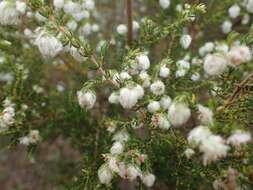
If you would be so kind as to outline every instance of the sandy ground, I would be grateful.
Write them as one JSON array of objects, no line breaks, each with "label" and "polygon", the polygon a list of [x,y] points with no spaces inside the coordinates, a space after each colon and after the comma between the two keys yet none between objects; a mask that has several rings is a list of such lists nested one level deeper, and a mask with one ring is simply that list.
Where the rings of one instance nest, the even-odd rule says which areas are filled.
[{"label": "sandy ground", "polygon": [[[67,141],[64,142],[62,138],[58,138],[53,142],[49,144],[43,142],[38,149],[34,161],[29,160],[26,153],[26,148],[22,146],[18,146],[17,148],[1,150],[0,153],[0,190],[58,190],[63,189],[63,184],[71,180],[71,177],[78,173],[78,168],[76,163],[80,158],[79,154],[72,149]],[[66,167],[61,167],[61,165],[66,165]]]}]

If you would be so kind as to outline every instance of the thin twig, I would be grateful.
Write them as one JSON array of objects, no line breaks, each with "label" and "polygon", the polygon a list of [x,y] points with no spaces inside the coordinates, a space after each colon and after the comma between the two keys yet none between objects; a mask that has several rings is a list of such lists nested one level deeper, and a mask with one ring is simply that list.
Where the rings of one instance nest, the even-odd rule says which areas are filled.
[{"label": "thin twig", "polygon": [[225,105],[224,104],[223,108],[226,108],[230,106],[235,100],[235,99],[248,82],[252,79],[253,79],[253,73],[250,74],[242,81],[237,86],[230,97],[228,98],[230,99],[226,100]]},{"label": "thin twig", "polygon": [[128,34],[128,45],[131,46],[133,39],[133,25],[132,10],[132,0],[126,0],[127,12],[127,18]]}]

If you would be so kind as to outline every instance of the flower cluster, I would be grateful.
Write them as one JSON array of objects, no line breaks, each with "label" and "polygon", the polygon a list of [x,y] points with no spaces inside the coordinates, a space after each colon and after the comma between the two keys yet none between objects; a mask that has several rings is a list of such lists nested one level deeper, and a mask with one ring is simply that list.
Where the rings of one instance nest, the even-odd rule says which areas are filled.
[{"label": "flower cluster", "polygon": [[31,144],[36,144],[40,139],[39,131],[37,130],[31,130],[27,136],[22,137],[19,139],[20,143],[21,144],[27,146]]},{"label": "flower cluster", "polygon": [[4,109],[3,109],[1,114],[0,115],[0,132],[2,132],[8,130],[10,126],[14,124],[15,120],[14,118],[15,116],[15,104],[12,103],[9,99],[5,99],[3,103]]},{"label": "flower cluster", "polygon": [[26,7],[27,9],[26,3],[21,0],[14,1],[8,0],[4,0],[0,2],[0,24],[3,25],[17,25],[20,21],[20,16],[24,14],[26,11]]},{"label": "flower cluster", "polygon": [[250,22],[250,16],[253,12],[253,1],[251,0],[245,0],[241,3],[235,4],[231,6],[228,10],[228,14],[229,18],[223,22],[221,27],[223,33],[227,34],[232,31],[233,25],[235,25],[236,22],[233,23],[233,21],[239,18],[242,25],[248,25]]}]

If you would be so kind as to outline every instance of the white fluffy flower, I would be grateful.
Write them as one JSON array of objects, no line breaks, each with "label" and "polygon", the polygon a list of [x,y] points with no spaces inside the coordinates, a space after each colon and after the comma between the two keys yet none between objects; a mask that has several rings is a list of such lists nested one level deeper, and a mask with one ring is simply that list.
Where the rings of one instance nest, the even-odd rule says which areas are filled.
[{"label": "white fluffy flower", "polygon": [[88,10],[93,10],[95,7],[95,2],[92,0],[85,0],[83,4],[83,7]]},{"label": "white fluffy flower", "polygon": [[60,9],[64,7],[64,0],[54,0],[53,3],[54,7]]},{"label": "white fluffy flower", "polygon": [[211,125],[213,124],[213,114],[212,110],[211,110],[208,108],[201,105],[198,105],[198,109],[199,115],[198,117],[202,124]]},{"label": "white fluffy flower", "polygon": [[155,81],[155,82],[151,84],[150,89],[152,93],[156,95],[160,95],[164,94],[165,88],[165,86],[163,82],[159,80]]},{"label": "white fluffy flower", "polygon": [[119,171],[118,160],[114,157],[110,157],[108,161],[108,166],[110,170],[116,173],[120,172]]},{"label": "white fluffy flower", "polygon": [[186,70],[184,69],[181,69],[177,70],[175,74],[176,78],[182,77],[186,75]]},{"label": "white fluffy flower", "polygon": [[73,14],[81,12],[80,11],[80,5],[78,3],[71,1],[67,1],[69,2],[65,3],[63,8],[65,13],[73,15]]},{"label": "white fluffy flower", "polygon": [[93,32],[98,32],[100,29],[99,25],[97,24],[92,24],[91,29]]},{"label": "white fluffy flower", "polygon": [[245,14],[242,18],[242,22],[241,20],[242,25],[247,25],[249,23],[250,19],[250,15],[249,14]]},{"label": "white fluffy flower", "polygon": [[135,179],[139,176],[141,176],[141,173],[139,168],[138,167],[131,164],[129,164],[126,169],[126,173],[125,177],[130,181],[136,180]]},{"label": "white fluffy flower", "polygon": [[184,153],[189,160],[195,153],[195,151],[193,149],[189,148],[187,148]]},{"label": "white fluffy flower", "polygon": [[133,31],[136,32],[139,30],[140,26],[138,22],[137,21],[133,21]]},{"label": "white fluffy flower", "polygon": [[159,77],[166,78],[168,77],[170,73],[170,69],[164,65],[162,66],[161,66],[159,74],[161,76]]},{"label": "white fluffy flower", "polygon": [[227,152],[229,148],[226,144],[225,146],[224,140],[219,136],[215,135],[210,135],[209,137],[202,141],[202,142],[199,147],[200,152],[204,153],[203,154],[203,164],[206,165],[219,159],[226,156]]},{"label": "white fluffy flower", "polygon": [[149,81],[151,80],[149,74],[148,76],[147,72],[143,71],[139,74],[139,78],[140,78],[142,82],[142,86],[146,88],[150,86],[151,82]]},{"label": "white fluffy flower", "polygon": [[118,104],[119,102],[119,94],[116,92],[114,92],[109,96],[108,101],[112,104]]},{"label": "white fluffy flower", "polygon": [[167,130],[168,129],[171,127],[170,123],[166,115],[160,114],[159,113],[158,120],[158,126],[159,128]]},{"label": "white fluffy flower", "polygon": [[24,14],[26,10],[27,6],[25,2],[20,1],[16,1],[16,10],[20,12],[22,14]]},{"label": "white fluffy flower", "polygon": [[157,101],[152,101],[148,104],[147,108],[149,112],[153,113],[160,110],[160,103]]},{"label": "white fluffy flower", "polygon": [[215,50],[221,53],[227,54],[226,53],[228,52],[229,48],[227,44],[223,43],[218,43],[215,48]]},{"label": "white fluffy flower", "polygon": [[185,49],[189,48],[190,44],[191,44],[192,38],[190,35],[183,35],[182,37],[181,35],[180,42],[181,46]]},{"label": "white fluffy flower", "polygon": [[229,16],[232,18],[235,18],[239,16],[240,14],[241,8],[236,4],[232,6],[231,6],[228,11],[229,12]]},{"label": "white fluffy flower", "polygon": [[249,13],[253,13],[253,0],[248,0],[246,7],[246,8]]},{"label": "white fluffy flower", "polygon": [[144,91],[143,87],[139,85],[136,85],[133,89],[137,95],[138,99],[141,99],[144,95],[145,92]]},{"label": "white fluffy flower", "polygon": [[120,131],[115,134],[114,133],[113,140],[113,141],[124,142],[128,141],[129,137],[129,134],[124,130],[122,130]]},{"label": "white fluffy flower", "polygon": [[222,28],[222,32],[225,34],[229,33],[232,29],[232,22],[228,20],[227,20],[223,22],[221,28]]},{"label": "white fluffy flower", "polygon": [[166,110],[168,109],[172,102],[171,98],[168,96],[163,96],[160,101],[160,104],[163,109]]},{"label": "white fluffy flower", "polygon": [[191,75],[191,80],[195,82],[198,81],[199,81],[200,77],[200,74],[199,73],[195,73]]},{"label": "white fluffy flower", "polygon": [[3,25],[14,25],[18,24],[19,20],[19,14],[17,10],[16,11],[16,6],[14,1],[12,1],[14,2],[5,0],[0,2],[0,24]]},{"label": "white fluffy flower", "polygon": [[190,69],[190,63],[188,61],[184,60],[180,60],[176,62],[177,67],[180,69],[186,70]]},{"label": "white fluffy flower", "polygon": [[41,31],[37,37],[35,41],[35,43],[38,47],[42,55],[46,57],[50,57],[50,58],[54,57],[61,51],[63,47],[61,42],[55,37],[54,36],[47,33],[45,31]]},{"label": "white fluffy flower", "polygon": [[187,122],[190,117],[191,113],[191,112],[187,105],[183,103],[179,102],[173,102],[171,106],[169,108],[168,112],[168,116],[169,120],[173,126],[177,127],[182,125]]},{"label": "white fluffy flower", "polygon": [[141,54],[137,56],[136,59],[136,60],[138,64],[138,69],[141,70],[145,70],[149,69],[150,65],[150,62],[148,56],[144,54]]},{"label": "white fluffy flower", "polygon": [[77,94],[79,105],[83,108],[89,109],[93,108],[94,105],[96,101],[96,97],[95,93],[90,90],[83,89],[79,91],[78,90]]},{"label": "white fluffy flower", "polygon": [[251,140],[251,136],[250,132],[240,131],[242,130],[238,130],[234,132],[227,140],[228,143],[233,145],[234,146],[238,147],[242,144],[245,144]]},{"label": "white fluffy flower", "polygon": [[228,60],[227,59],[224,55],[219,53],[214,53],[216,54],[209,54],[205,57],[204,62],[204,69],[206,73],[212,76],[215,75],[219,75],[223,73],[226,69],[228,64]]},{"label": "white fluffy flower", "polygon": [[151,173],[145,173],[144,176],[143,174],[141,179],[143,184],[147,186],[148,187],[152,187],[154,184],[155,180],[155,176]]},{"label": "white fluffy flower", "polygon": [[124,80],[128,80],[132,78],[131,75],[128,74],[128,72],[121,72],[119,76],[121,80],[126,81]]},{"label": "white fluffy flower", "polygon": [[208,128],[204,126],[198,126],[191,130],[189,134],[188,133],[188,137],[187,139],[190,144],[194,147],[197,146],[208,137],[212,134],[209,129],[210,128]]},{"label": "white fluffy flower", "polygon": [[139,87],[138,89],[135,87],[125,87],[120,89],[119,101],[123,108],[128,109],[130,109],[135,106],[138,101],[138,100],[141,96],[142,91],[141,93],[141,91]]},{"label": "white fluffy flower", "polygon": [[26,135],[25,137],[21,137],[19,140],[20,144],[27,146],[30,144],[30,141],[28,137]]},{"label": "white fluffy flower", "polygon": [[117,26],[116,30],[118,34],[123,35],[127,33],[127,29],[126,25],[122,24],[121,24]]},{"label": "white fluffy flower", "polygon": [[247,46],[243,45],[239,46],[233,46],[230,51],[229,51],[227,55],[228,55],[228,60],[229,58],[230,64],[231,64],[235,66],[240,65],[242,63],[244,63],[250,61],[252,59],[252,55],[251,51]]},{"label": "white fluffy flower", "polygon": [[162,8],[165,9],[169,8],[170,4],[170,0],[159,0],[159,3]]},{"label": "white fluffy flower", "polygon": [[40,139],[39,131],[37,130],[31,130],[29,133],[28,137],[29,139],[29,143],[33,144],[37,143]]},{"label": "white fluffy flower", "polygon": [[99,168],[98,173],[98,177],[100,181],[102,184],[106,184],[106,185],[110,184],[111,181],[113,177],[112,171],[109,169],[108,165],[103,165]]},{"label": "white fluffy flower", "polygon": [[199,49],[199,53],[202,57],[203,56],[208,53],[212,52],[215,46],[214,47],[214,43],[210,42],[208,42],[204,44],[205,45],[200,48]]},{"label": "white fluffy flower", "polygon": [[8,126],[12,125],[14,122],[15,111],[14,107],[10,106],[9,106],[4,109],[0,118],[4,123],[5,124]]},{"label": "white fluffy flower", "polygon": [[83,35],[87,36],[91,34],[91,24],[89,23],[85,23],[81,28],[80,30]]},{"label": "white fluffy flower", "polygon": [[121,154],[123,152],[124,148],[123,144],[120,142],[114,142],[114,143],[111,148],[110,150],[111,154],[116,155]]}]

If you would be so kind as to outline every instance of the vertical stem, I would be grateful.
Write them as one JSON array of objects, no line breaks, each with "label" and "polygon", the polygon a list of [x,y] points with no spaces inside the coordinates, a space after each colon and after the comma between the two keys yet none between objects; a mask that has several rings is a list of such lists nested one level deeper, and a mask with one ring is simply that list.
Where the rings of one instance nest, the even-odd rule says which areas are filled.
[{"label": "vertical stem", "polygon": [[128,34],[128,45],[131,46],[133,38],[133,25],[132,10],[132,0],[126,0],[127,10],[127,18]]}]

